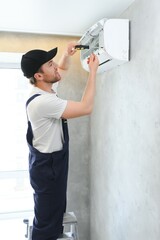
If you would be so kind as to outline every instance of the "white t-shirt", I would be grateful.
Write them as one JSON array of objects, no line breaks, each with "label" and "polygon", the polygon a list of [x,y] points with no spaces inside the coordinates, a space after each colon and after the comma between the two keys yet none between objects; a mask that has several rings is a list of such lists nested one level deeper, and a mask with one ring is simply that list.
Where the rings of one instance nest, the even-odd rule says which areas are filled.
[{"label": "white t-shirt", "polygon": [[33,134],[33,146],[38,150],[41,152],[46,153],[50,153],[52,152],[61,150],[63,146],[63,137],[62,124],[61,117],[65,109],[67,104],[67,100],[63,100],[57,97],[56,93],[50,93],[42,90],[36,87],[33,87],[33,89],[30,95],[30,97],[35,94],[41,94],[41,95],[32,100],[29,104],[27,108],[27,111],[28,117],[31,123]]}]

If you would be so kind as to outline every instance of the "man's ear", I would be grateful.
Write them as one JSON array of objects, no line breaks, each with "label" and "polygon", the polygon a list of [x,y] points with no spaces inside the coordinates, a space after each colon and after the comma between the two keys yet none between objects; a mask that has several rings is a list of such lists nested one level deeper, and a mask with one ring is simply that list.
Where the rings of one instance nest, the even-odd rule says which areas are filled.
[{"label": "man's ear", "polygon": [[42,80],[42,74],[37,72],[37,73],[34,74],[34,78],[37,80]]}]

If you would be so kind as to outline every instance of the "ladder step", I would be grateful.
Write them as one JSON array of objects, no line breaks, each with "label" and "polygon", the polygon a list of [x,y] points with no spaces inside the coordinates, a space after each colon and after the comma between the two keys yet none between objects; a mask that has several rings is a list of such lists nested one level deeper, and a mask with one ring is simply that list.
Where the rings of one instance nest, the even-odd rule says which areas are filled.
[{"label": "ladder step", "polygon": [[72,212],[68,212],[64,214],[63,221],[63,225],[68,224],[72,224],[77,223],[77,219],[74,213]]},{"label": "ladder step", "polygon": [[73,240],[72,233],[63,233],[62,236],[61,236],[56,240]]},{"label": "ladder step", "polygon": [[[64,213],[63,219],[64,233],[56,240],[77,240],[79,239],[78,236],[77,219],[74,213],[75,212],[66,212],[68,213]],[[29,224],[29,220],[28,219],[24,219],[24,223],[27,224],[27,232],[25,236],[29,239],[27,240],[31,240],[32,232],[32,230],[33,226]]]}]

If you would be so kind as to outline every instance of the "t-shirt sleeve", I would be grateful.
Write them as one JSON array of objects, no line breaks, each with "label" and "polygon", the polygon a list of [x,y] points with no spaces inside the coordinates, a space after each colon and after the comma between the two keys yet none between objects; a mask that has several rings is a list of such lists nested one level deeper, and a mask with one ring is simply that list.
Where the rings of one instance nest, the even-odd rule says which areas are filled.
[{"label": "t-shirt sleeve", "polygon": [[64,100],[58,97],[54,94],[52,96],[52,94],[50,95],[43,95],[40,102],[41,112],[43,113],[43,117],[49,118],[53,118],[60,119],[65,109],[67,104],[67,100]]}]

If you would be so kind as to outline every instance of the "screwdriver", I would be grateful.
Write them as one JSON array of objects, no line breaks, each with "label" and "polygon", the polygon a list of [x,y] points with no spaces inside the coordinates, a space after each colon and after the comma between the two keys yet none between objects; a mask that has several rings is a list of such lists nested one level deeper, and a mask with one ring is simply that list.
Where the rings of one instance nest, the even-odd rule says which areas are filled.
[{"label": "screwdriver", "polygon": [[78,50],[89,49],[89,45],[76,45],[75,48],[76,49]]}]

